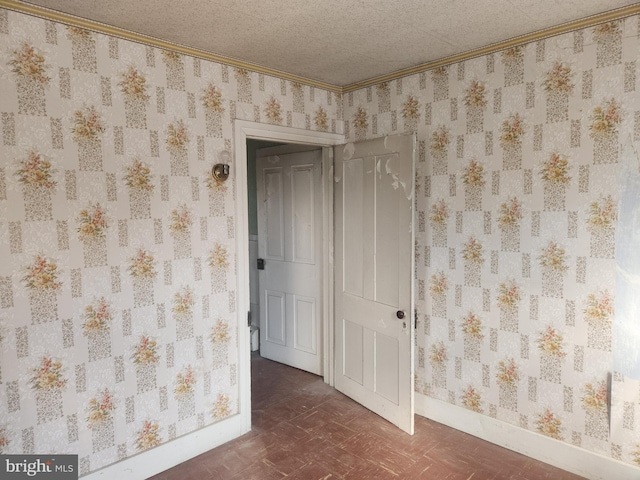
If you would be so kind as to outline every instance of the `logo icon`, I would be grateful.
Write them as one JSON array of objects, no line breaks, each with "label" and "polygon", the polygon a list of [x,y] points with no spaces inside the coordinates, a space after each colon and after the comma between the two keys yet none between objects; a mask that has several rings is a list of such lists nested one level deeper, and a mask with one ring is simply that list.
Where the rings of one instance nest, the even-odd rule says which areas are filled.
[{"label": "logo icon", "polygon": [[0,455],[0,478],[8,480],[31,479],[62,480],[78,479],[78,455]]}]

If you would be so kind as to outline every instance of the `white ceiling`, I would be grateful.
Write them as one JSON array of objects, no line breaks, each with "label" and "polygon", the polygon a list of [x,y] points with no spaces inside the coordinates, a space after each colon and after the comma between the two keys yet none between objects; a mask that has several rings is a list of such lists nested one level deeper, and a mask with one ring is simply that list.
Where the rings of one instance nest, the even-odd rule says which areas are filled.
[{"label": "white ceiling", "polygon": [[518,36],[636,3],[629,0],[179,0],[31,0],[30,3],[167,41],[337,86],[345,86],[482,47]]}]

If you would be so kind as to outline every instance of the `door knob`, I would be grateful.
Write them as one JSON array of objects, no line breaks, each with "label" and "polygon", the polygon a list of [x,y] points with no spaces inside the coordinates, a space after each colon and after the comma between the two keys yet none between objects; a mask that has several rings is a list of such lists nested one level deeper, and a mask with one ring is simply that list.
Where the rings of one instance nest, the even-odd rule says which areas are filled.
[{"label": "door knob", "polygon": [[401,310],[398,310],[396,313],[397,318],[399,319],[403,319],[405,316],[405,312]]}]

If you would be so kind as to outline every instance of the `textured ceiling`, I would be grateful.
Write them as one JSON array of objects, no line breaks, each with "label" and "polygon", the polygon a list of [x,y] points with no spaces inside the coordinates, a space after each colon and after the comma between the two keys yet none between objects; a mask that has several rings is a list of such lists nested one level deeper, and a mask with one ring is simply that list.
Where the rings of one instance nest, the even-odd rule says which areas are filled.
[{"label": "textured ceiling", "polygon": [[337,86],[345,86],[482,47],[518,36],[636,3],[626,0],[296,0],[148,0],[34,0],[27,2],[62,12],[219,55]]}]

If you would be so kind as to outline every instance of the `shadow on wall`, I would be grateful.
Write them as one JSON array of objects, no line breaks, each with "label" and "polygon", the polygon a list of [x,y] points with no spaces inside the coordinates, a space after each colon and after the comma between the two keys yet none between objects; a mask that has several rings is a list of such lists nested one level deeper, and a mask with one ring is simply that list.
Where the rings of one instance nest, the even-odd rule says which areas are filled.
[{"label": "shadow on wall", "polygon": [[619,198],[618,211],[618,222],[616,236],[616,281],[615,312],[613,334],[614,369],[632,379],[640,380],[640,219],[640,160],[637,152],[630,141],[624,145],[619,168],[618,183]]}]

